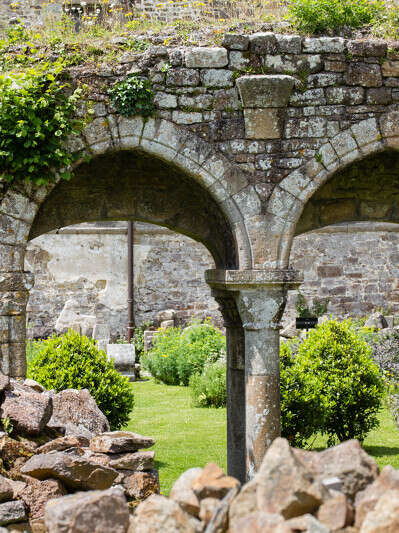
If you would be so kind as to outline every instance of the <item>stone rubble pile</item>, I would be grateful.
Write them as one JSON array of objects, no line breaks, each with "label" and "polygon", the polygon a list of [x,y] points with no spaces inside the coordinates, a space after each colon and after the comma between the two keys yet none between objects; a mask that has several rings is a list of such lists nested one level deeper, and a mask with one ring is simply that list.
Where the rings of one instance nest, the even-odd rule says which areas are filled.
[{"label": "stone rubble pile", "polygon": [[[130,512],[121,488],[112,488],[105,491],[94,491],[61,497],[48,502],[45,512],[45,524],[49,533],[123,533],[399,533],[399,471],[387,465],[380,474],[375,460],[362,449],[358,441],[352,440],[321,452],[313,452],[291,448],[287,440],[280,438],[274,441],[266,454],[260,469],[253,479],[242,487],[236,479],[228,476],[215,464],[209,464],[204,468],[191,468],[181,475],[172,488],[169,498],[154,493]],[[100,445],[103,451],[111,442],[105,437],[106,446]],[[104,443],[104,437],[98,437],[95,442]]]},{"label": "stone rubble pile", "polygon": [[[39,383],[28,379],[21,383],[0,374],[0,416],[4,431],[0,433],[0,533],[7,531],[23,531],[37,533],[76,531],[67,525],[72,514],[68,511],[63,519],[58,513],[56,506],[49,506],[49,514],[54,507],[57,518],[57,527],[48,529],[43,518],[47,502],[62,497],[66,507],[80,505],[84,516],[90,518],[99,505],[109,524],[118,518],[118,503],[122,504],[124,516],[129,520],[129,509],[148,496],[159,491],[158,473],[154,468],[154,451],[140,451],[155,445],[152,438],[125,431],[111,431],[108,421],[88,391],[71,389],[60,392],[46,391]],[[89,527],[84,530],[92,533],[95,528]],[[118,531],[110,526],[107,531]],[[62,520],[66,523],[62,526],[58,523]]]}]

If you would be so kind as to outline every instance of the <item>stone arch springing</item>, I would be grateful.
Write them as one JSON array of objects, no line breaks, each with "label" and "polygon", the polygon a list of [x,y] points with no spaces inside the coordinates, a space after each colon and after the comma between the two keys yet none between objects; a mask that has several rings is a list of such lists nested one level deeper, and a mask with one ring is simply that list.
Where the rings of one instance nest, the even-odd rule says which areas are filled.
[{"label": "stone arch springing", "polygon": [[264,265],[273,268],[288,268],[290,253],[298,222],[304,210],[307,203],[316,192],[339,172],[347,168],[350,164],[358,162],[369,156],[376,155],[387,150],[399,150],[399,112],[391,112],[381,116],[379,120],[372,118],[362,121],[339,133],[323,144],[315,156],[303,166],[290,173],[274,190],[268,204],[267,210],[270,238],[266,244],[268,260]]}]

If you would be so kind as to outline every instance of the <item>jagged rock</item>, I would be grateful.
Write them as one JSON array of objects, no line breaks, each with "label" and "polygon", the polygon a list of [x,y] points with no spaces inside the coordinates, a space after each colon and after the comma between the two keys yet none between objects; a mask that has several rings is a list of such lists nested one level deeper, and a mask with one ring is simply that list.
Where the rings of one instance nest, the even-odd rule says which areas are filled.
[{"label": "jagged rock", "polygon": [[79,438],[83,438],[89,441],[94,437],[94,433],[90,431],[85,427],[81,424],[76,425],[70,422],[67,422],[63,428],[65,436],[73,436]]},{"label": "jagged rock", "polygon": [[275,529],[273,533],[331,533],[329,528],[322,524],[313,516],[309,514],[305,514],[305,515],[293,518],[285,522],[278,525]]},{"label": "jagged rock", "polygon": [[0,476],[0,502],[3,502],[9,500],[13,498],[14,491],[12,486],[7,478],[1,475]]},{"label": "jagged rock", "polygon": [[10,502],[0,503],[0,526],[11,524],[17,522],[21,522],[26,520],[27,516],[25,506],[23,502],[19,501],[8,501]]},{"label": "jagged rock", "polygon": [[288,339],[293,338],[299,335],[300,331],[296,329],[296,320],[292,321],[285,327],[280,331],[280,336]]},{"label": "jagged rock", "polygon": [[56,500],[51,501],[46,505],[45,514],[45,523],[49,533],[81,533],[85,532],[108,533],[126,533],[129,522],[129,512],[123,492],[117,489],[112,489],[105,491],[92,491],[84,493],[82,492],[72,495],[65,496]]},{"label": "jagged rock", "polygon": [[285,439],[278,438],[272,444],[266,453],[259,471],[256,476],[257,488],[256,494],[258,510],[270,513],[280,513],[285,519],[296,517],[306,513],[312,513],[319,507],[323,500],[323,490],[327,499],[328,492],[321,484],[314,481],[312,473],[296,456]]},{"label": "jagged rock", "polygon": [[201,521],[208,525],[215,511],[220,504],[220,500],[216,498],[208,497],[201,500],[200,505],[199,517]]},{"label": "jagged rock", "polygon": [[146,451],[144,452],[140,452],[121,454],[116,454],[111,456],[109,464],[110,467],[120,470],[126,470],[139,471],[150,470],[154,468],[154,459],[155,451]]},{"label": "jagged rock", "polygon": [[241,491],[237,496],[232,502],[229,511],[229,523],[231,527],[236,525],[240,519],[247,516],[258,512],[257,502],[256,495],[257,488],[257,484],[256,480],[252,480],[244,485]]},{"label": "jagged rock", "polygon": [[337,492],[329,499],[322,504],[319,509],[317,515],[318,520],[332,531],[336,531],[345,528],[345,527],[353,524],[354,514],[353,508],[349,503],[345,495],[341,493]]},{"label": "jagged rock", "polygon": [[[101,465],[106,466],[110,466],[110,457],[106,454],[98,453],[94,452],[87,448],[84,451],[84,452],[83,456],[91,462]],[[116,483],[118,479],[116,479],[114,483]]]},{"label": "jagged rock", "polygon": [[399,490],[389,490],[384,493],[378,501],[373,511],[370,511],[366,516],[360,529],[360,533],[397,533],[399,530]]},{"label": "jagged rock", "polygon": [[280,514],[272,513],[256,512],[238,520],[233,528],[229,528],[229,533],[274,533],[277,525],[278,525],[284,522],[283,518]]},{"label": "jagged rock", "polygon": [[170,494],[170,498],[178,503],[184,511],[194,516],[198,517],[200,506],[199,499],[191,488],[192,482],[200,476],[203,470],[202,468],[194,467],[186,471],[177,479],[172,487]]},{"label": "jagged rock", "polygon": [[150,437],[145,437],[135,433],[126,431],[114,431],[95,436],[90,443],[90,449],[96,452],[117,454],[127,452],[135,452],[142,448],[147,448],[153,446],[155,443],[154,439]]},{"label": "jagged rock", "polygon": [[206,465],[199,477],[193,481],[191,487],[195,493],[200,499],[209,498],[214,498],[221,499],[233,488],[241,486],[238,480],[230,476],[225,476],[224,472],[216,465],[211,463]]},{"label": "jagged rock", "polygon": [[21,442],[11,438],[7,435],[0,436],[0,457],[6,469],[9,470],[15,467],[16,463],[21,464],[21,462],[25,462],[27,460],[35,453],[35,449],[29,444],[25,442]]},{"label": "jagged rock", "polygon": [[89,445],[89,440],[83,437],[66,436],[60,437],[48,442],[41,446],[36,449],[36,453],[40,454],[43,453],[47,453],[51,451],[62,451],[72,447],[81,447]]},{"label": "jagged rock", "polygon": [[69,423],[75,426],[81,425],[92,433],[97,434],[109,431],[109,424],[105,416],[100,410],[90,393],[87,389],[76,390],[74,389],[66,389],[53,396],[53,414],[48,424],[50,428],[64,428],[67,435],[66,427]]},{"label": "jagged rock", "polygon": [[239,490],[238,486],[234,487],[236,488],[231,489],[227,495],[219,502],[219,506],[215,510],[211,519],[206,528],[205,533],[223,533],[227,530],[228,526],[228,515],[229,507],[231,503],[237,494]]},{"label": "jagged rock", "polygon": [[46,392],[46,389],[40,384],[34,380],[29,378],[28,378],[24,380],[23,385],[28,387],[39,393]]},{"label": "jagged rock", "polygon": [[340,479],[342,483],[342,492],[352,500],[357,492],[364,489],[367,485],[373,482],[378,476],[378,467],[374,459],[365,452],[357,440],[350,440],[333,447],[320,452],[313,452],[296,449],[293,450],[295,454],[311,471],[316,477],[322,481],[327,478],[336,477]]},{"label": "jagged rock", "polygon": [[134,514],[129,532],[140,533],[155,533],[159,532],[166,533],[199,533],[202,529],[201,523],[193,517],[183,511],[177,503],[169,499],[159,495],[152,495],[138,506]]},{"label": "jagged rock", "polygon": [[358,492],[355,499],[355,503],[356,515],[355,526],[360,528],[368,512],[373,510],[380,497],[389,490],[399,490],[399,471],[394,469],[392,466],[385,466],[380,475],[374,482],[367,486],[365,490]]},{"label": "jagged rock", "polygon": [[61,452],[54,451],[46,454],[41,454],[33,456],[25,463],[21,469],[21,473],[29,475],[37,479],[42,480],[50,478],[55,478],[61,480],[67,488],[88,490],[95,489],[106,489],[110,487],[117,476],[117,472],[110,468],[91,462],[75,453]]},{"label": "jagged rock", "polygon": [[55,479],[50,479],[42,481],[39,481],[35,479],[31,479],[27,485],[18,493],[18,498],[24,502],[29,510],[29,517],[33,520],[43,519],[45,507],[48,501],[55,498],[58,498],[67,494],[67,491],[60,481]]},{"label": "jagged rock", "polygon": [[10,390],[6,390],[4,399],[0,409],[0,416],[2,419],[7,418],[11,421],[14,431],[21,434],[34,435],[39,435],[43,430],[51,417],[53,408],[51,396],[46,393],[38,393],[30,388],[18,384],[14,382]]},{"label": "jagged rock", "polygon": [[156,469],[148,472],[135,472],[123,478],[122,484],[128,497],[137,500],[142,500],[149,497],[151,494],[158,493],[160,489],[158,472]]}]

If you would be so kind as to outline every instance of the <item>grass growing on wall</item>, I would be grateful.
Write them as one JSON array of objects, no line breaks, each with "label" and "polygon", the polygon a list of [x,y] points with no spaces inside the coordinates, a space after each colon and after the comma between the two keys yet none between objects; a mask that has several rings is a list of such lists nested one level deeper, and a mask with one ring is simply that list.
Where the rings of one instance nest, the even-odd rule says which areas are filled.
[{"label": "grass growing on wall", "polygon": [[[156,442],[154,447],[156,459],[160,474],[161,490],[163,494],[168,494],[173,483],[184,471],[193,466],[203,466],[208,462],[215,462],[226,470],[226,410],[211,408],[192,408],[190,398],[190,392],[187,387],[171,386],[156,383],[152,381],[133,383],[135,394],[135,409],[129,426],[130,430],[154,437]],[[364,443],[365,450],[374,457],[381,468],[389,463],[399,469],[399,433],[387,409],[385,408],[379,413],[380,427],[369,434]],[[316,440],[311,439],[312,449],[322,449],[326,447],[326,438],[317,436]]]}]

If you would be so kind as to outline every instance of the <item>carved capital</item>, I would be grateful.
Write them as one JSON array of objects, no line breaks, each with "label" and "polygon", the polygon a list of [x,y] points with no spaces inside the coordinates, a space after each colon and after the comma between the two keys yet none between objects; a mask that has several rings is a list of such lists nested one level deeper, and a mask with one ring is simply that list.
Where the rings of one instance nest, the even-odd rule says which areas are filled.
[{"label": "carved capital", "polygon": [[227,328],[235,328],[242,327],[242,323],[240,315],[237,308],[236,298],[238,293],[232,291],[213,289],[212,291],[212,295],[217,302],[221,313],[223,317],[224,325]]}]

